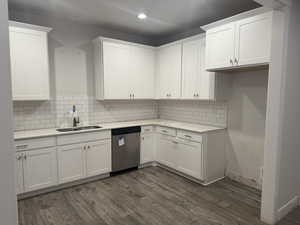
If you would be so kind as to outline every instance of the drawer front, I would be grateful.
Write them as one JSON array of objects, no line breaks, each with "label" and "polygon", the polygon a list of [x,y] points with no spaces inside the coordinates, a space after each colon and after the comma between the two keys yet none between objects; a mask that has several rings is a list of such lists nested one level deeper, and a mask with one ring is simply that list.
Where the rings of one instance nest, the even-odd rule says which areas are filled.
[{"label": "drawer front", "polygon": [[176,129],[166,127],[162,127],[160,126],[158,127],[157,128],[157,132],[163,134],[172,136],[176,136]]},{"label": "drawer front", "polygon": [[57,144],[60,145],[64,145],[80,143],[88,142],[93,141],[101,140],[106,139],[110,139],[111,137],[111,131],[109,130],[105,131],[97,132],[84,133],[74,134],[65,135],[57,137]]},{"label": "drawer front", "polygon": [[201,144],[202,140],[202,135],[198,133],[190,132],[191,131],[178,130],[177,133],[177,137],[183,139],[189,140],[197,142],[200,142]]},{"label": "drawer front", "polygon": [[56,146],[56,138],[54,137],[48,137],[46,138],[38,138],[22,140],[15,141],[16,152],[17,151],[23,151],[35,149],[45,148],[52,147]]},{"label": "drawer front", "polygon": [[152,126],[144,126],[141,128],[141,132],[144,133],[150,133],[154,132],[154,127]]}]

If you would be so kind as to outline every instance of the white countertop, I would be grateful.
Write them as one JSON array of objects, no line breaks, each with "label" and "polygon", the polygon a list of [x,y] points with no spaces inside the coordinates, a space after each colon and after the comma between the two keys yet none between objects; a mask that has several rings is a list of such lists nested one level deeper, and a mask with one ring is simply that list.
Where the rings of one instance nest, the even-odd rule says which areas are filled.
[{"label": "white countertop", "polygon": [[79,133],[96,132],[94,131],[108,130],[116,128],[119,128],[135,126],[140,126],[155,125],[162,126],[179,129],[200,133],[204,133],[214,131],[221,130],[227,128],[210,126],[205,125],[188,123],[175,121],[156,119],[152,120],[143,120],[123,122],[118,122],[98,124],[103,128],[99,129],[83,130],[79,131],[63,132],[58,132],[55,128],[49,129],[30,130],[24,131],[18,131],[14,133],[14,139],[17,140],[33,138],[38,138],[42,137],[55,136],[66,135]]}]

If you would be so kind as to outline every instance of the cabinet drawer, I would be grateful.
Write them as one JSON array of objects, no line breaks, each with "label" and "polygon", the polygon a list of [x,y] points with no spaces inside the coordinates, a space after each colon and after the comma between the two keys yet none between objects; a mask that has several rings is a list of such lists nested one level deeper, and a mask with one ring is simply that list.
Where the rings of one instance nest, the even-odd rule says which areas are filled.
[{"label": "cabinet drawer", "polygon": [[152,133],[154,131],[154,127],[152,126],[144,126],[141,128],[141,132],[144,133]]},{"label": "cabinet drawer", "polygon": [[88,142],[93,141],[101,140],[106,139],[110,139],[111,137],[111,132],[110,130],[106,130],[108,131],[94,132],[86,133],[72,134],[60,136],[57,139],[57,144],[60,145],[64,145],[80,143]]},{"label": "cabinet drawer", "polygon": [[161,126],[157,127],[157,132],[163,134],[172,136],[176,136],[176,129],[164,127],[159,127]]},{"label": "cabinet drawer", "polygon": [[15,141],[16,152],[17,151],[22,151],[36,149],[52,147],[56,146],[56,138],[54,137],[48,137],[44,138],[40,138],[21,140]]},{"label": "cabinet drawer", "polygon": [[191,132],[190,131],[178,130],[177,133],[177,137],[183,139],[185,139],[197,142],[202,142],[202,135],[197,133]]}]

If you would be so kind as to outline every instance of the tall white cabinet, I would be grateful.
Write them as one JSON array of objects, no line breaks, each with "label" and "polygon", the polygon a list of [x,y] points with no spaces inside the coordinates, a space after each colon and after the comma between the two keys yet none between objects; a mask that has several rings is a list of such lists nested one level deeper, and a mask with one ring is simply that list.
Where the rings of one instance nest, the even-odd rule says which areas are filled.
[{"label": "tall white cabinet", "polygon": [[154,89],[155,75],[155,51],[153,47],[104,38],[97,38],[94,42],[95,65],[96,83],[96,96],[98,100],[131,99],[153,99],[155,95]]},{"label": "tall white cabinet", "polygon": [[14,22],[10,22],[9,29],[10,50],[11,68],[12,84],[13,100],[50,100],[49,75],[48,41],[47,34],[52,30],[49,28]]}]

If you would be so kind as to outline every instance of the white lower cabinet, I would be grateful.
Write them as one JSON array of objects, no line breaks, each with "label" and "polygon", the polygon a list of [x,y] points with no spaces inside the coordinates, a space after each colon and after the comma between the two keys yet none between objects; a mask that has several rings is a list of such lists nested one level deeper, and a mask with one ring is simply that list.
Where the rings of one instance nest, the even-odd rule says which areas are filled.
[{"label": "white lower cabinet", "polygon": [[16,188],[17,195],[24,192],[28,192],[48,187],[52,186],[57,184],[57,161],[56,148],[49,148],[47,149],[41,149],[29,151],[18,153],[16,155]]},{"label": "white lower cabinet", "polygon": [[188,175],[196,178],[202,180],[204,179],[203,174],[203,150],[202,143],[199,143],[187,140],[179,140],[177,146],[177,159],[178,157],[177,164],[177,168],[179,171]]},{"label": "white lower cabinet", "polygon": [[101,141],[94,142],[88,143],[86,150],[86,176],[93,176],[97,175],[111,172],[111,140],[103,140]]},{"label": "white lower cabinet", "polygon": [[98,141],[81,144],[77,144],[62,146],[58,147],[59,175],[59,183],[65,183],[89,177],[107,173],[111,172],[111,143],[110,139]]},{"label": "white lower cabinet", "polygon": [[84,144],[73,144],[75,145],[71,145],[63,146],[58,148],[58,160],[59,164],[58,169],[59,173],[59,183],[64,183],[69,182],[83,178],[85,174],[85,168],[84,170],[85,165],[84,158]]},{"label": "white lower cabinet", "polygon": [[23,164],[24,174],[24,186],[26,192],[44,188],[58,184],[57,183],[57,159],[56,148],[51,148],[47,149],[33,150],[25,153]]},{"label": "white lower cabinet", "polygon": [[[225,176],[225,151],[224,132],[223,130],[211,132],[203,134],[181,130],[178,129],[173,132],[172,135],[158,134],[157,146],[156,161],[159,163],[177,171],[199,180],[205,185],[217,181]],[[161,126],[156,129],[160,131]]]},{"label": "white lower cabinet", "polygon": [[154,133],[147,133],[141,135],[141,150],[140,159],[140,163],[143,164],[155,161],[155,151],[156,141],[156,137]]},{"label": "white lower cabinet", "polygon": [[158,139],[158,143],[157,160],[158,162],[171,168],[176,169],[177,161],[177,150],[178,152],[176,138],[168,135],[165,135],[161,134]]},{"label": "white lower cabinet", "polygon": [[16,187],[16,193],[19,194],[24,192],[24,182],[23,165],[23,153],[16,153],[15,169]]}]

